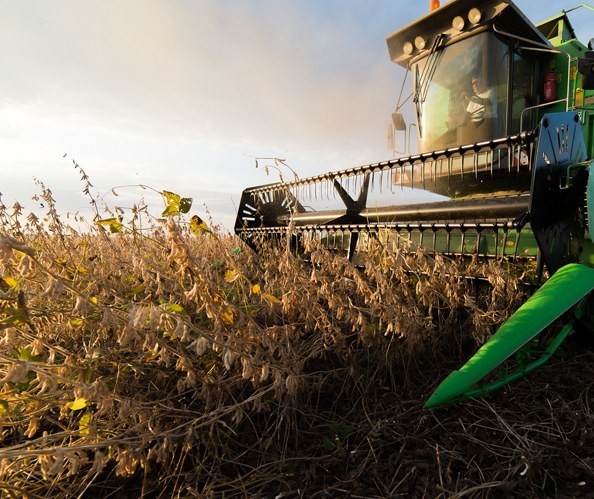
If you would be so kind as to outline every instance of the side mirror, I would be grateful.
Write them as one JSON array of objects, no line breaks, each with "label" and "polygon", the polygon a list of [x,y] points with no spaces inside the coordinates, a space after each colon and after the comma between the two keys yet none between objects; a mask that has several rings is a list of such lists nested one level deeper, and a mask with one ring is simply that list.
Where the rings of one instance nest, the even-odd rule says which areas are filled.
[{"label": "side mirror", "polygon": [[578,70],[582,76],[582,88],[585,90],[594,90],[594,51],[592,46],[594,43],[594,39],[589,42],[588,46],[591,50],[586,51],[583,58],[578,58]]},{"label": "side mirror", "polygon": [[402,114],[400,111],[395,111],[392,115],[392,122],[395,130],[404,131],[406,130],[406,124]]}]

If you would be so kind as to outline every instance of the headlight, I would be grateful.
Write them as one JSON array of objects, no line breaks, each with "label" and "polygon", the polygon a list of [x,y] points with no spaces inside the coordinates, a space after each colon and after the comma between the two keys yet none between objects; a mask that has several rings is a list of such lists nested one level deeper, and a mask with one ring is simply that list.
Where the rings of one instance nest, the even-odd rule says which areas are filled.
[{"label": "headlight", "polygon": [[465,24],[464,18],[460,16],[456,16],[452,21],[452,28],[459,32],[463,31]]},{"label": "headlight", "polygon": [[471,8],[468,14],[468,18],[469,22],[473,24],[477,24],[480,22],[482,15],[481,11],[477,8]]}]

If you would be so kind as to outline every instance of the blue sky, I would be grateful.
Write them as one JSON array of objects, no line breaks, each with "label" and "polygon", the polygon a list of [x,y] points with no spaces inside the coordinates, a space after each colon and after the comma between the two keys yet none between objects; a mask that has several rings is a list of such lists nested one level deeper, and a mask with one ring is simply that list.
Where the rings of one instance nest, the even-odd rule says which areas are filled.
[{"label": "blue sky", "polygon": [[[403,71],[389,60],[385,40],[388,35],[428,12],[429,1],[377,0],[129,0],[108,3],[102,0],[0,0],[0,61],[3,73],[0,84],[0,193],[6,206],[18,201],[28,209],[38,209],[31,197],[38,192],[34,177],[44,182],[53,192],[61,212],[91,213],[72,160],[76,160],[90,177],[95,193],[110,206],[128,207],[144,198],[156,215],[162,207],[153,193],[136,187],[140,184],[194,198],[194,211],[204,217],[208,210],[214,221],[231,229],[242,188],[277,180],[254,167],[254,157],[282,157],[301,177],[390,158],[386,140],[386,126],[398,96]],[[564,1],[519,0],[515,2],[535,24],[579,3]],[[593,35],[594,12],[582,8],[569,15],[583,43]]]}]

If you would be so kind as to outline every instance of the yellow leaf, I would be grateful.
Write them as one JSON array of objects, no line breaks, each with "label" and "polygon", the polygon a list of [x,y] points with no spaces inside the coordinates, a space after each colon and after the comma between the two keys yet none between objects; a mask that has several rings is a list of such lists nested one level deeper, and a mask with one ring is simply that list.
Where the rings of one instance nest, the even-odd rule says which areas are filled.
[{"label": "yellow leaf", "polygon": [[17,282],[14,278],[10,277],[5,277],[3,278],[2,278],[7,285],[11,288],[16,288],[18,284]]},{"label": "yellow leaf", "polygon": [[252,293],[255,294],[261,294],[261,288],[259,284],[254,284],[252,288]]},{"label": "yellow leaf", "polygon": [[231,283],[235,281],[239,278],[240,274],[236,270],[232,269],[228,269],[225,273],[224,279],[226,282]]},{"label": "yellow leaf", "polygon": [[97,303],[99,302],[97,297],[95,296],[91,296],[93,297],[90,297],[89,301],[95,305],[99,304]]},{"label": "yellow leaf", "polygon": [[76,272],[74,273],[82,274],[86,274],[89,272],[83,266],[77,265],[74,270]]},{"label": "yellow leaf", "polygon": [[96,220],[96,224],[100,226],[104,226],[108,227],[111,233],[120,233],[123,227],[120,219],[116,218],[109,218],[107,219]]},{"label": "yellow leaf", "polygon": [[210,232],[206,223],[197,215],[193,215],[190,220],[190,225],[189,223],[190,229],[194,235],[200,236],[206,233]]},{"label": "yellow leaf", "polygon": [[272,295],[267,293],[263,293],[261,294],[262,298],[271,303],[275,303],[278,304],[283,303],[279,299]]},{"label": "yellow leaf", "polygon": [[222,312],[220,316],[222,321],[226,324],[230,325],[234,323],[235,321],[235,312],[232,308],[228,308]]},{"label": "yellow leaf", "polygon": [[80,434],[87,435],[91,432],[90,431],[89,427],[92,422],[93,417],[92,413],[86,413],[80,418],[79,425],[79,430]]},{"label": "yellow leaf", "polygon": [[80,397],[82,398],[77,398],[73,401],[68,403],[67,406],[70,410],[75,411],[83,409],[87,407],[88,403],[87,399]]}]

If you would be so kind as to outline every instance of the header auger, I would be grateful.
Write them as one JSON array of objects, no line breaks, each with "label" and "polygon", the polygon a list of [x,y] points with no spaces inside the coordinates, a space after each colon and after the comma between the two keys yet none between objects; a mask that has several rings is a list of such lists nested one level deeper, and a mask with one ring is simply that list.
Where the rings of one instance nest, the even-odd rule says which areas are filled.
[{"label": "header auger", "polygon": [[[443,5],[432,1],[430,13],[386,38],[391,59],[411,74],[418,152],[394,159],[290,181],[247,188],[242,195],[234,231],[255,248],[259,238],[288,236],[297,248],[308,238],[327,240],[354,259],[363,234],[380,235],[404,250],[421,246],[429,253],[441,253],[454,258],[473,255],[503,259],[536,261],[539,282],[548,274],[548,280],[459,371],[453,372],[430,397],[427,408],[483,394],[521,376],[544,363],[578,322],[581,328],[594,329],[594,320],[589,311],[594,279],[594,253],[589,222],[594,219],[594,176],[589,175],[594,155],[594,50],[577,41],[566,11],[535,27],[510,0],[453,0]],[[440,200],[413,204],[398,203],[402,186],[420,189],[443,196]],[[546,345],[535,346],[533,339],[561,316],[567,317],[566,326]],[[516,370],[489,383],[493,370],[516,355]],[[393,133],[409,133],[399,102],[393,115]]]}]

